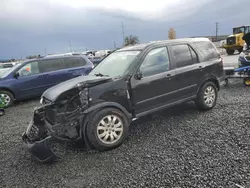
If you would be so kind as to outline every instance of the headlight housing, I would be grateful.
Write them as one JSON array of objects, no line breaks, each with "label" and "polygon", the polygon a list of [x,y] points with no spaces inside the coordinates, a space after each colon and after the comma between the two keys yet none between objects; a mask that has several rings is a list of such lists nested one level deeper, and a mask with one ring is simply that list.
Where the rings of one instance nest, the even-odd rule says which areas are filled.
[{"label": "headlight housing", "polygon": [[83,106],[81,107],[87,106],[89,103],[89,89],[87,88],[85,88],[79,92],[80,99]]}]

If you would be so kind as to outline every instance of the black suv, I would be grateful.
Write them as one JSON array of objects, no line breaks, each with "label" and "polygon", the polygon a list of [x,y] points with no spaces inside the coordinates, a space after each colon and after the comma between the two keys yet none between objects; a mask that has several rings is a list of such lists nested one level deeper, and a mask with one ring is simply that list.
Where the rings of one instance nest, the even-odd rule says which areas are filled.
[{"label": "black suv", "polygon": [[42,106],[34,110],[33,119],[27,129],[23,134],[23,140],[30,152],[39,160],[43,162],[47,162],[56,159],[56,155],[50,147],[51,141],[54,137],[60,140],[69,140],[74,141],[83,139],[88,148],[94,148],[100,151],[108,150],[116,147],[123,143],[128,135],[130,123],[138,118],[177,104],[193,100],[200,109],[205,110],[211,109],[215,106],[217,98],[217,92],[223,79],[223,63],[219,53],[213,44],[207,38],[194,38],[190,39],[183,39],[155,42],[119,49],[108,56],[90,72],[88,76],[81,76],[62,83],[51,88],[44,92],[41,98]]}]

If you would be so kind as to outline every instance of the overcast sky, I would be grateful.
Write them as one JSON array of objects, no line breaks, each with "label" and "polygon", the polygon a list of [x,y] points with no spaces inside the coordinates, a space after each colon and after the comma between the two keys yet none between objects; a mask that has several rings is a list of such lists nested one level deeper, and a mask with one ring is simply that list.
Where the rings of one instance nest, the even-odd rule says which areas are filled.
[{"label": "overcast sky", "polygon": [[123,22],[125,35],[137,35],[142,43],[154,40],[168,39],[168,29],[173,26],[176,30],[178,38],[185,37],[208,35],[215,35],[215,22],[219,22],[219,34],[230,34],[232,31],[232,27],[242,25],[250,25],[249,16],[248,0],[230,0],[151,0],[47,0],[0,0],[0,59],[5,58],[19,58],[34,54],[38,54],[45,55],[45,48],[48,53],[66,52],[70,51],[70,43],[74,51],[83,51],[86,49],[102,49],[113,48],[115,42],[118,48],[122,43],[122,35],[121,22]]}]

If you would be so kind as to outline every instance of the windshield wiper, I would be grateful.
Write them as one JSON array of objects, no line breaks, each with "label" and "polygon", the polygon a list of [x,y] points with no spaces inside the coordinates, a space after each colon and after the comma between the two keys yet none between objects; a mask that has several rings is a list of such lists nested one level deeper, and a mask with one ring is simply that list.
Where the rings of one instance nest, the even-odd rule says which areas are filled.
[{"label": "windshield wiper", "polygon": [[102,73],[98,73],[94,75],[97,76],[102,76],[100,77],[106,76],[110,76],[108,75],[103,75]]}]

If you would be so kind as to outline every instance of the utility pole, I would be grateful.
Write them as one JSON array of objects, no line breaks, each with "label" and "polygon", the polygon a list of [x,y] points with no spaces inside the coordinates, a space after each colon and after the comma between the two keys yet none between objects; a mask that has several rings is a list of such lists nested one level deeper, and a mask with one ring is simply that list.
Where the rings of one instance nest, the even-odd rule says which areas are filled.
[{"label": "utility pole", "polygon": [[114,47],[115,50],[116,48],[116,43],[117,42],[113,41]]},{"label": "utility pole", "polygon": [[123,47],[125,43],[124,27],[123,23],[123,21],[121,24],[122,31],[123,43]]},{"label": "utility pole", "polygon": [[70,49],[70,50],[72,54],[72,49],[71,40],[69,41]]},{"label": "utility pole", "polygon": [[216,42],[218,39],[218,32],[219,26],[218,28],[219,24],[220,23],[216,22]]},{"label": "utility pole", "polygon": [[45,55],[46,56],[47,56],[47,52],[46,48],[44,49]]}]

